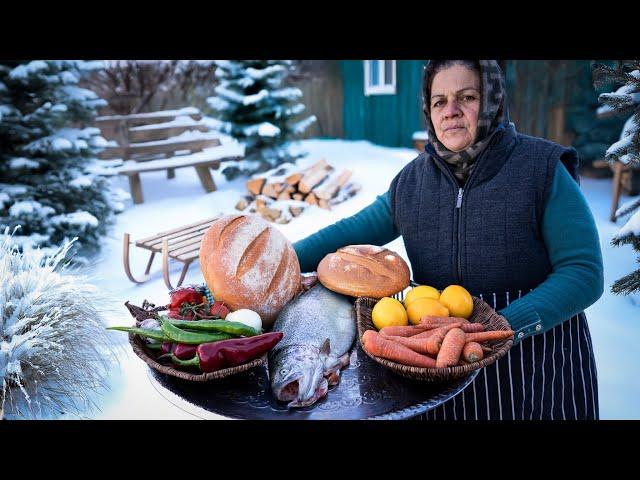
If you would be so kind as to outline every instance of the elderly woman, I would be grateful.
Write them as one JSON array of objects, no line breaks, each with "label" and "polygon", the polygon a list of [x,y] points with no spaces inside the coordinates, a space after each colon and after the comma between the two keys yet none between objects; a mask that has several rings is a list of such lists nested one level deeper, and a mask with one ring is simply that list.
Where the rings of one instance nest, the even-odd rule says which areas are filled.
[{"label": "elderly woman", "polygon": [[438,60],[426,64],[423,79],[423,105],[429,137],[427,148],[392,180],[389,190],[365,209],[294,244],[303,271],[314,271],[323,256],[347,244],[385,245],[402,235],[415,281],[442,289],[451,284],[461,284],[474,295],[483,298],[507,319],[515,333],[514,347],[504,357],[481,371],[472,384],[459,395],[426,414],[431,419],[599,419],[596,365],[584,309],[594,303],[603,293],[602,257],[594,219],[578,185],[576,150],[518,133],[509,119],[503,76],[496,61]]}]

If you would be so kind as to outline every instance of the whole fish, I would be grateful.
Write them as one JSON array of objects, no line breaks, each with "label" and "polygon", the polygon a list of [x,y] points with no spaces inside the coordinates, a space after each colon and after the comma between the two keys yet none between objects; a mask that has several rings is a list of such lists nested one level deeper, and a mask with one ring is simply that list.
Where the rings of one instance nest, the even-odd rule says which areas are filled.
[{"label": "whole fish", "polygon": [[272,331],[283,331],[285,337],[269,352],[269,367],[272,393],[279,401],[288,401],[288,407],[303,407],[311,405],[326,395],[329,386],[337,384],[339,380],[340,369],[349,364],[349,351],[354,342],[356,335],[355,315],[350,297],[329,291],[320,282],[288,303],[280,313],[275,322]]}]

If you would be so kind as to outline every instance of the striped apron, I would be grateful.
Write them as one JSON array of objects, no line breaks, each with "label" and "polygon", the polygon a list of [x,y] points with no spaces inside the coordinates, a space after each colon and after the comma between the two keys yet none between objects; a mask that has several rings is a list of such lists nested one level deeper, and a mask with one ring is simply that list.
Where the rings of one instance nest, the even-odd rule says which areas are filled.
[{"label": "striped apron", "polygon": [[[585,314],[581,312],[544,333],[528,337],[512,347],[505,356],[480,371],[473,383],[452,399],[414,419],[421,420],[599,420],[597,375],[592,343]],[[497,310],[504,308],[512,299],[522,297],[522,291],[501,294],[477,295]]]}]

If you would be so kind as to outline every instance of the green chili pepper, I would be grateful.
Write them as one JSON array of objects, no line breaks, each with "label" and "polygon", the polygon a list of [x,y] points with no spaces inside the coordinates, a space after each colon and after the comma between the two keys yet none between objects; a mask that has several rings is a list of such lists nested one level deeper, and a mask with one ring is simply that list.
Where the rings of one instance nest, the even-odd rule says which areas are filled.
[{"label": "green chili pepper", "polygon": [[122,331],[136,334],[143,337],[147,337],[153,339],[163,342],[167,342],[171,340],[162,331],[156,330],[132,327],[110,327],[106,330],[111,330]]},{"label": "green chili pepper", "polygon": [[[195,333],[182,330],[163,319],[161,319],[161,327],[164,334],[168,336],[170,340],[180,343],[195,345],[203,343],[208,343],[231,338],[234,336],[224,333]],[[186,323],[194,323],[192,321]]]},{"label": "green chili pepper", "polygon": [[261,333],[257,331],[257,330],[245,324],[238,322],[223,320],[194,320],[190,321],[165,318],[162,319],[174,326],[178,327],[182,329],[197,330],[207,331],[208,332],[217,331],[239,336],[255,336]]},{"label": "green chili pepper", "polygon": [[153,350],[160,350],[162,346],[162,344],[160,343],[148,343],[144,345],[146,346],[145,347],[150,349]]}]

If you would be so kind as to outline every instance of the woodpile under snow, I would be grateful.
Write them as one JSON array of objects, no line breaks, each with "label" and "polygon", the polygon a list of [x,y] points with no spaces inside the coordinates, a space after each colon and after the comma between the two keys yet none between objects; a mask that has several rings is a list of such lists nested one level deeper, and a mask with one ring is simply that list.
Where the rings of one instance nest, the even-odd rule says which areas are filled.
[{"label": "woodpile under snow", "polygon": [[247,210],[251,213],[257,213],[267,220],[278,223],[287,223],[294,217],[298,217],[309,205],[315,205],[321,208],[328,209],[332,206],[342,202],[355,195],[362,188],[358,184],[351,182],[352,172],[346,169],[338,171],[323,158],[306,169],[301,170],[291,163],[287,163],[267,172],[252,177],[246,183],[248,194],[236,204],[236,209],[243,211]]}]

